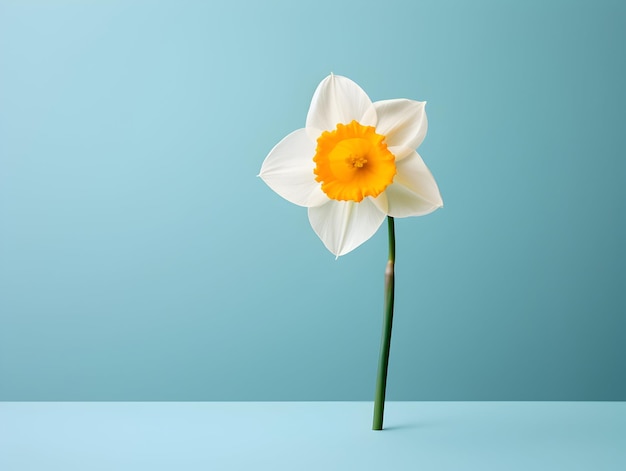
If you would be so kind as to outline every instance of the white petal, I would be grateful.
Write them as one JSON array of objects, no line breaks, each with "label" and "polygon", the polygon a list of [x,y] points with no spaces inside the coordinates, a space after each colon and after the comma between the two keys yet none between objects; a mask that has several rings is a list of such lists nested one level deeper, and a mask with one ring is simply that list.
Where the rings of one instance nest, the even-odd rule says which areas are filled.
[{"label": "white petal", "polygon": [[331,74],[320,83],[315,92],[307,115],[306,126],[312,139],[316,140],[323,131],[333,131],[339,123],[348,124],[354,119],[363,125],[376,126],[376,112],[373,104],[368,96],[356,83],[345,77]]},{"label": "white petal", "polygon": [[316,143],[309,138],[305,129],[300,129],[288,135],[273,148],[264,161],[259,175],[268,186],[282,197],[295,204],[308,207],[323,204],[328,201],[328,197],[321,191],[321,184],[315,181],[313,156],[315,155]]},{"label": "white petal", "polygon": [[412,154],[416,150],[411,148],[402,146],[388,146],[388,150],[395,156],[396,163],[397,162],[403,159]]},{"label": "white petal", "polygon": [[374,199],[370,197],[371,201],[375,204],[380,211],[386,214],[388,214],[388,199],[386,194],[387,193],[383,191],[379,196]]},{"label": "white petal", "polygon": [[347,201],[337,201],[333,200],[321,206],[309,208],[308,213],[311,226],[329,250],[338,257],[353,250],[373,236],[386,217],[385,213],[379,210],[369,197],[358,203]]},{"label": "white petal", "polygon": [[374,104],[377,112],[378,120],[376,127],[376,133],[386,136],[386,142],[388,146],[399,146],[413,150],[420,146],[426,135],[427,129],[427,119],[425,111],[426,102],[421,102],[405,99],[396,99],[392,100],[379,101]]},{"label": "white petal", "polygon": [[430,172],[417,152],[414,153],[397,163],[397,173],[392,184],[385,189],[388,201],[388,215],[395,217],[421,216],[430,213],[444,205],[436,182]]}]

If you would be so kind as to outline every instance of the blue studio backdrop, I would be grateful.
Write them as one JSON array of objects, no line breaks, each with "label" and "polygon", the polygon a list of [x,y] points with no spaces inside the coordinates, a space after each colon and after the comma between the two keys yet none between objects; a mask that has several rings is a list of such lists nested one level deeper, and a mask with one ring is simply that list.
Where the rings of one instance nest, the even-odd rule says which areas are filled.
[{"label": "blue studio backdrop", "polygon": [[372,400],[382,320],[383,275],[387,244],[384,226],[368,243],[336,261],[309,227],[306,210],[281,199],[256,176],[267,153],[284,136],[303,125],[315,86],[331,71],[359,82],[373,100],[404,97],[428,102],[429,132],[419,151],[439,184],[446,207],[426,217],[397,220],[396,308],[388,387],[390,400],[626,400],[625,203],[626,3],[618,1],[367,1],[109,1],[105,2],[0,0],[0,400]]}]

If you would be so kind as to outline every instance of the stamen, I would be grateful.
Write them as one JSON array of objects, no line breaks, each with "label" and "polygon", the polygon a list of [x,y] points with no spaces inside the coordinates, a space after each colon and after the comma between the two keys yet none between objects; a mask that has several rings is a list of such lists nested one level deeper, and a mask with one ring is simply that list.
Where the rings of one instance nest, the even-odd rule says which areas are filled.
[{"label": "stamen", "polygon": [[358,156],[351,155],[346,161],[348,164],[355,168],[363,168],[367,162],[367,160],[364,156],[356,155]]}]

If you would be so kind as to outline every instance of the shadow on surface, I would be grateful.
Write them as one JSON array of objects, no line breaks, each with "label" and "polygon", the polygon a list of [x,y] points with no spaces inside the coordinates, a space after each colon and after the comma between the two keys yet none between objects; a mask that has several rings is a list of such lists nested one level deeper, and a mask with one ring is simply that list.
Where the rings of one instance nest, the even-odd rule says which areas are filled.
[{"label": "shadow on surface", "polygon": [[407,430],[410,429],[421,429],[432,428],[435,424],[431,422],[412,422],[408,423],[401,423],[383,427],[383,431]]}]

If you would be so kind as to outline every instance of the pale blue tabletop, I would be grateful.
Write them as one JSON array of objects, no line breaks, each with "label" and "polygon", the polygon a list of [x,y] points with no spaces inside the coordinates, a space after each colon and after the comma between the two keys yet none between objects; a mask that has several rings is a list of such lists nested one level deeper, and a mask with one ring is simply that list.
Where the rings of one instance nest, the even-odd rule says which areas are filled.
[{"label": "pale blue tabletop", "polygon": [[387,402],[384,432],[370,431],[372,404],[365,402],[308,402],[106,403],[7,403],[0,403],[0,470],[186,470],[469,470],[626,470],[626,402]]}]

